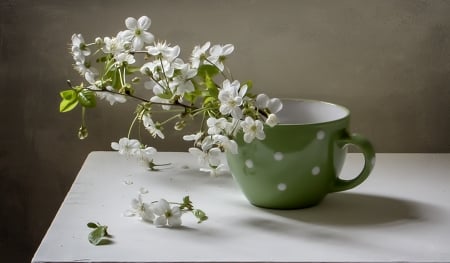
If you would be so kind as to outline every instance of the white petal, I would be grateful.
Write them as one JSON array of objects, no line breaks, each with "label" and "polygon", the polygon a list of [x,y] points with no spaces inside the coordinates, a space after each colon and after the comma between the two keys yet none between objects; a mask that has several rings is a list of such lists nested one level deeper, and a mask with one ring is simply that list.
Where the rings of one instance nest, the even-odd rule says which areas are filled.
[{"label": "white petal", "polygon": [[183,140],[188,141],[194,141],[195,139],[195,134],[190,134],[192,135],[185,135],[183,136]]},{"label": "white petal", "polygon": [[112,142],[111,144],[111,148],[114,150],[118,151],[120,149],[120,145],[116,142]]},{"label": "white petal", "polygon": [[221,55],[222,47],[221,49],[220,45],[215,45],[211,47],[209,51],[210,51],[211,56],[215,57],[219,57]]},{"label": "white petal", "polygon": [[158,227],[165,226],[167,224],[167,220],[165,216],[161,216],[157,217],[153,222],[155,226],[156,225]]},{"label": "white petal", "polygon": [[223,47],[223,51],[222,55],[227,55],[231,54],[234,50],[234,46],[231,44],[227,44]]},{"label": "white petal", "polygon": [[146,221],[153,221],[153,220],[155,216],[152,210],[151,209],[148,204],[146,204],[142,207],[144,208],[141,214],[141,218]]},{"label": "white petal", "polygon": [[237,143],[233,140],[230,140],[229,143],[228,143],[226,148],[233,154],[237,154],[238,152],[238,147]]},{"label": "white petal", "polygon": [[181,217],[176,217],[172,216],[168,218],[168,225],[172,227],[176,227],[181,226],[182,222]]},{"label": "white petal", "polygon": [[145,43],[150,43],[154,42],[154,35],[148,32],[143,32],[142,35],[142,37]]},{"label": "white petal", "polygon": [[231,84],[229,80],[227,79],[225,79],[222,84],[223,88],[224,89],[228,88]]},{"label": "white petal", "polygon": [[217,121],[217,119],[213,117],[211,117],[207,119],[207,123],[208,127],[212,127],[215,126],[215,125]]},{"label": "white petal", "polygon": [[133,40],[133,47],[135,50],[139,50],[143,48],[144,44],[144,42],[141,37],[135,37]]},{"label": "white petal", "polygon": [[247,85],[243,85],[240,89],[239,92],[239,96],[244,97],[246,93],[248,88]]},{"label": "white petal", "polygon": [[134,36],[134,32],[130,30],[124,30],[126,31],[122,31],[118,33],[118,38],[123,40],[127,41],[131,40]]},{"label": "white petal", "polygon": [[269,100],[268,107],[271,113],[275,113],[279,112],[282,108],[283,106],[281,100],[277,98],[273,98]]},{"label": "white petal", "polygon": [[203,155],[203,151],[200,150],[200,149],[193,147],[192,147],[188,149],[188,152],[194,155],[198,156]]},{"label": "white petal", "polygon": [[136,19],[132,17],[128,17],[125,21],[125,24],[127,28],[133,30],[137,28],[137,23]]},{"label": "white petal", "polygon": [[175,206],[171,209],[171,215],[176,217],[180,217],[182,214],[180,208],[181,207]]},{"label": "white petal", "polygon": [[256,98],[256,107],[264,109],[265,108],[267,108],[269,101],[269,97],[265,94],[259,94]]},{"label": "white petal", "polygon": [[244,141],[247,143],[251,143],[253,141],[254,137],[254,135],[249,133],[245,133],[244,136]]},{"label": "white petal", "polygon": [[235,107],[231,112],[232,117],[236,119],[240,119],[244,116],[243,115],[241,108],[237,107]]},{"label": "white petal", "polygon": [[157,203],[153,204],[152,208],[153,212],[157,215],[164,215],[165,212],[169,210],[170,210],[170,204],[164,199],[160,199]]},{"label": "white petal", "polygon": [[262,131],[260,131],[256,133],[256,138],[260,140],[264,140],[266,136],[264,132]]},{"label": "white petal", "polygon": [[146,16],[143,16],[139,18],[137,22],[139,28],[145,30],[146,30],[150,27],[151,23],[151,19],[150,18]]}]

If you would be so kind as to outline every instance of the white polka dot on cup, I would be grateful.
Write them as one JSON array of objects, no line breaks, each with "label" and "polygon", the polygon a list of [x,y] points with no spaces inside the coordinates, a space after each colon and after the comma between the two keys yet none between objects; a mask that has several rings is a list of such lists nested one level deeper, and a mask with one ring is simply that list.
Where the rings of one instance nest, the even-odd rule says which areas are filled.
[{"label": "white polka dot on cup", "polygon": [[245,163],[246,167],[251,169],[252,168],[254,167],[254,164],[252,160],[249,159],[245,161]]},{"label": "white polka dot on cup", "polygon": [[281,191],[285,191],[287,189],[287,185],[285,183],[281,183],[277,185],[278,190]]},{"label": "white polka dot on cup", "polygon": [[316,135],[316,138],[319,140],[323,140],[325,137],[325,132],[323,130],[319,130]]},{"label": "white polka dot on cup", "polygon": [[320,173],[320,167],[316,166],[312,169],[312,172],[311,170],[312,175],[316,176],[317,175]]},{"label": "white polka dot on cup", "polygon": [[281,161],[284,157],[283,153],[279,152],[275,152],[277,153],[274,153],[274,159],[278,161]]}]

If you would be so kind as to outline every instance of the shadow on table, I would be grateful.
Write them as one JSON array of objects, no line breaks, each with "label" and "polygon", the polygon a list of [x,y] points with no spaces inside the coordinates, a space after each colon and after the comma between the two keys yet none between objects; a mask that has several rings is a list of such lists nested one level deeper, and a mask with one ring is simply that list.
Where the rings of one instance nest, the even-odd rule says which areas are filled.
[{"label": "shadow on table", "polygon": [[381,196],[357,193],[336,193],[330,195],[319,205],[311,208],[292,210],[283,210],[261,209],[264,211],[276,215],[306,223],[346,227],[351,227],[367,225],[390,224],[400,224],[427,221],[426,215],[430,213],[436,213],[431,205],[420,203],[414,201]]}]

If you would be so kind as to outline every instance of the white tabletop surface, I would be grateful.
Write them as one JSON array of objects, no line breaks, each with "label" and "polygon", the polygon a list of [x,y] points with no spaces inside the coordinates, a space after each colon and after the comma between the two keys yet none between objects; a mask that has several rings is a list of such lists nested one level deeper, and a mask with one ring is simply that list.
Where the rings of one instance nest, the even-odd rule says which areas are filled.
[{"label": "white tabletop surface", "polygon": [[[378,154],[374,171],[363,184],[352,190],[328,195],[319,206],[307,209],[284,211],[257,208],[249,204],[230,176],[213,178],[204,173],[198,172],[195,158],[187,153],[158,153],[155,160],[161,163],[172,161],[172,165],[160,172],[150,172],[132,160],[111,152],[94,152],[89,155],[31,262],[232,262],[284,262],[317,261],[326,262],[373,261],[450,262],[450,154]],[[150,191],[143,198],[156,200],[160,198],[177,201],[189,194],[195,205],[207,212],[209,220],[199,225],[191,215],[183,215],[183,227],[178,229],[158,228],[135,218],[121,215],[129,208],[130,200],[135,197],[142,186]],[[109,226],[109,231],[113,237],[113,243],[101,246],[92,246],[87,239],[90,229],[85,226],[90,221],[96,221]],[[343,174],[356,174],[362,165],[362,157],[358,154],[349,154]]]}]

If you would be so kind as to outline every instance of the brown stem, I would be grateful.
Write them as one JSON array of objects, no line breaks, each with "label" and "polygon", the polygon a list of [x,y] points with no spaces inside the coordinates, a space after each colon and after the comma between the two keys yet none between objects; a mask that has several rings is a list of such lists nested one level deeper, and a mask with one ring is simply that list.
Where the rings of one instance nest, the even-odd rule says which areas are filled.
[{"label": "brown stem", "polygon": [[157,105],[176,106],[185,107],[183,108],[198,109],[195,107],[190,105],[186,105],[181,103],[177,100],[173,103],[155,102],[130,94],[123,94],[115,91],[105,90],[97,90],[89,88],[84,88],[94,92],[108,92],[114,94],[126,96],[131,97],[138,100],[148,103],[156,104]]}]

